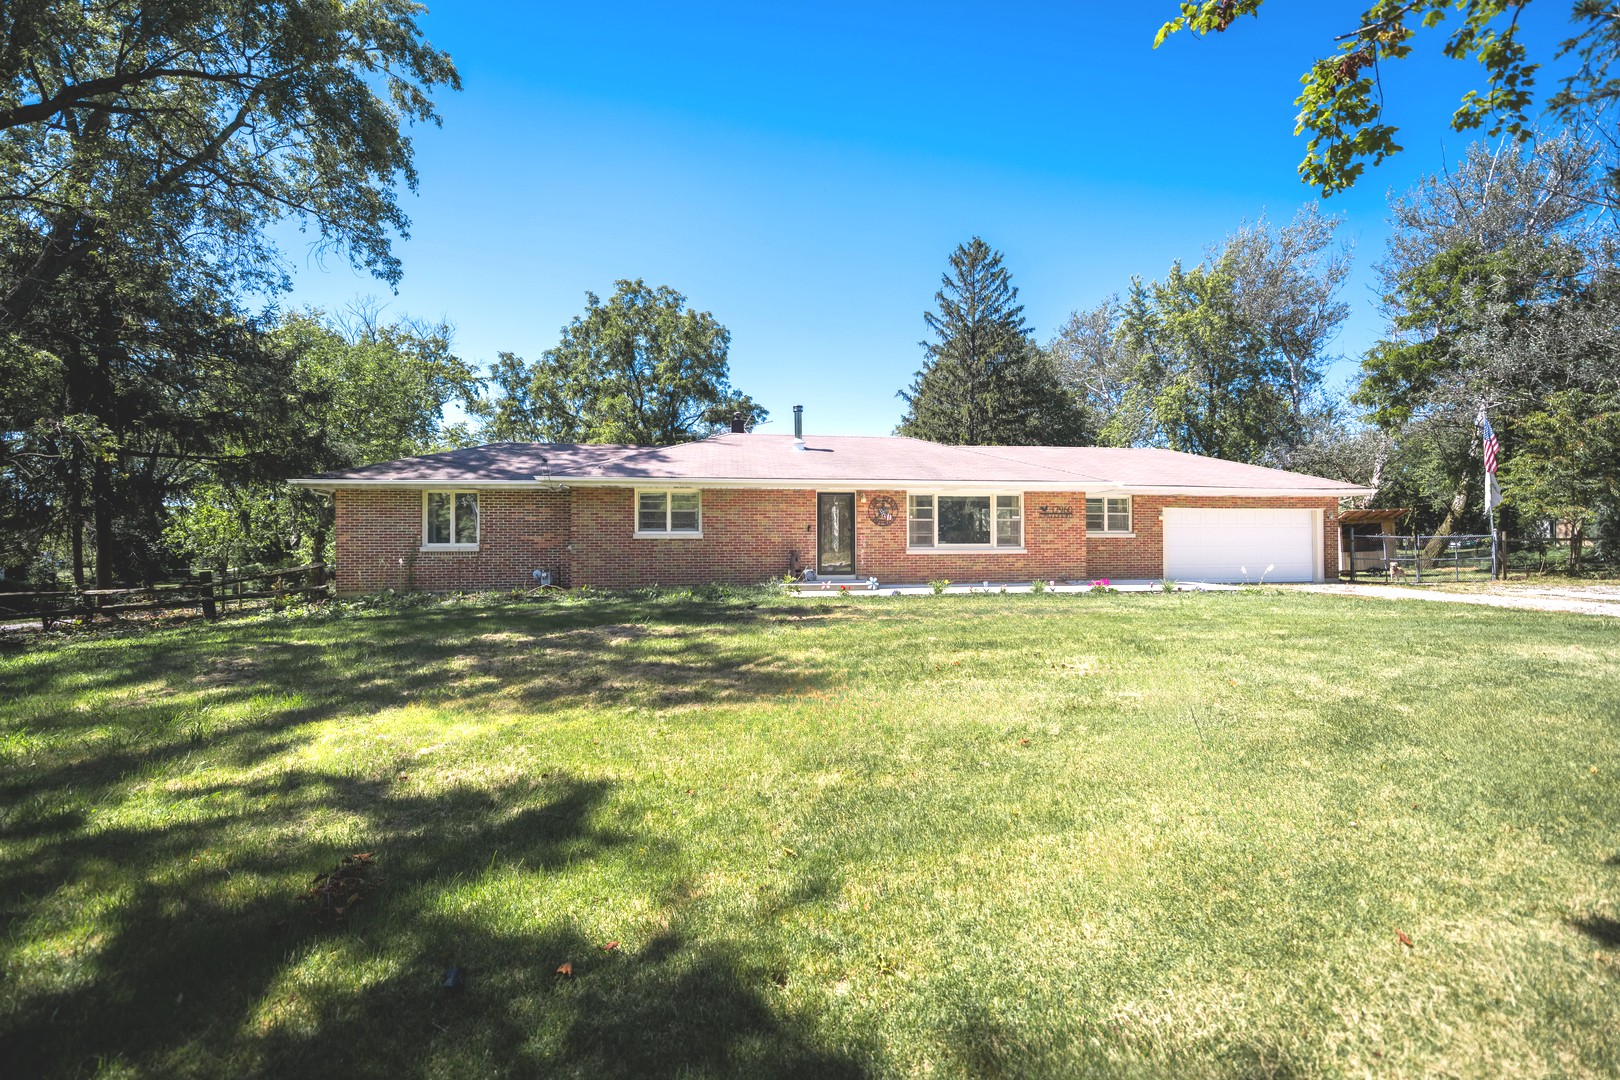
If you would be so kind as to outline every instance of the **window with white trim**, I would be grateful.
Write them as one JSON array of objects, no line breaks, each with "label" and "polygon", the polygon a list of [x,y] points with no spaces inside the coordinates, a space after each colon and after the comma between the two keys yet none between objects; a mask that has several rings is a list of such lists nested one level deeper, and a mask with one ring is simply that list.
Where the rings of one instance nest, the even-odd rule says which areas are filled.
[{"label": "window with white trim", "polygon": [[424,547],[461,548],[476,548],[479,543],[478,493],[474,491],[426,491],[424,495]]},{"label": "window with white trim", "polygon": [[701,493],[696,490],[675,490],[662,489],[654,491],[638,490],[636,494],[636,511],[635,532],[636,536],[701,536]]},{"label": "window with white trim", "polygon": [[974,547],[1022,549],[1023,545],[1022,494],[968,495],[942,494],[909,494],[908,499],[908,546],[913,549]]},{"label": "window with white trim", "polygon": [[1086,526],[1088,534],[1131,534],[1131,497],[1086,498]]}]

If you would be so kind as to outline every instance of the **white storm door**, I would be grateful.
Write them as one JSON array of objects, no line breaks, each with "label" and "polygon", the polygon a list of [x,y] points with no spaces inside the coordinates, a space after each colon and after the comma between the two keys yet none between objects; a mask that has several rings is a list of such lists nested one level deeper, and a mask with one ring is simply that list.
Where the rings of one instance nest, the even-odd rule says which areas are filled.
[{"label": "white storm door", "polygon": [[1314,511],[1302,509],[1210,509],[1168,508],[1164,509],[1164,575],[1169,579],[1214,582],[1259,581],[1262,577],[1269,582],[1305,582],[1319,579],[1316,562],[1320,541],[1316,534]]}]

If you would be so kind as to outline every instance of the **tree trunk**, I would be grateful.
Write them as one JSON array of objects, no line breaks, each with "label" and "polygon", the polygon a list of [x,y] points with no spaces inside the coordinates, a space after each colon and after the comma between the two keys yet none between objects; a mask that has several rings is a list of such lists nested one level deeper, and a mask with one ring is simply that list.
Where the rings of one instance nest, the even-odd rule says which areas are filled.
[{"label": "tree trunk", "polygon": [[92,496],[95,525],[95,564],[96,586],[99,590],[112,588],[112,544],[111,463],[104,459],[96,460],[92,475]]},{"label": "tree trunk", "polygon": [[[119,427],[113,402],[112,362],[117,343],[117,325],[111,290],[104,288],[98,304],[99,323],[95,354],[96,365],[90,411],[105,425],[117,431]],[[96,526],[96,570],[97,588],[112,588],[113,541],[112,530],[112,465],[103,450],[97,454],[93,469],[92,492]]]},{"label": "tree trunk", "polygon": [[[312,538],[312,561],[318,564],[325,563],[326,530],[318,525],[313,531]],[[325,585],[325,566],[318,566],[310,572],[308,584],[313,587]]]},{"label": "tree trunk", "polygon": [[1468,478],[1464,477],[1460,482],[1457,490],[1452,500],[1446,516],[1433,537],[1423,550],[1422,556],[1425,561],[1423,565],[1432,566],[1433,562],[1439,555],[1444,545],[1444,538],[1451,535],[1457,520],[1466,508],[1468,499]]},{"label": "tree trunk", "polygon": [[1569,553],[1567,564],[1567,572],[1572,576],[1580,574],[1582,570],[1582,553],[1584,538],[1584,522],[1572,523]]},{"label": "tree trunk", "polygon": [[84,534],[84,512],[82,502],[82,451],[76,444],[72,450],[69,477],[69,505],[71,550],[75,585],[81,590],[85,586]]}]

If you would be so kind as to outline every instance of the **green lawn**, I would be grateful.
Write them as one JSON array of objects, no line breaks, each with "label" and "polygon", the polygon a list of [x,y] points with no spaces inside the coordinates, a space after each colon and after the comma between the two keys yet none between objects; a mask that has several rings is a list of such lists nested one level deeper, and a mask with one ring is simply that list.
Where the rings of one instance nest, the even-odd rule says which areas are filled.
[{"label": "green lawn", "polygon": [[[7,1076],[1053,1076],[1614,1076],[1620,1068],[1619,620],[1493,609],[1252,592],[1209,595],[476,599],[331,616],[268,616],[0,652],[1,1071]],[[371,852],[387,881],[332,929],[312,921],[299,900],[314,875],[356,852]],[[469,972],[464,991],[439,986],[452,964]]]}]

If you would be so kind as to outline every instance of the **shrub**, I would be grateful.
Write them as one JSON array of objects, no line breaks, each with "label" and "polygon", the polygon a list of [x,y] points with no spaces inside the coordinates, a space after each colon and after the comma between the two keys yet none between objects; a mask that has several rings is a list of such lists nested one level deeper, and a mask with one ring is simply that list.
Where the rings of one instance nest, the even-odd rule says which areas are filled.
[{"label": "shrub", "polygon": [[1048,587],[1046,582],[1039,580],[1032,580],[1030,583],[1031,592],[1034,594],[1040,594],[1045,592]]},{"label": "shrub", "polygon": [[935,596],[942,594],[946,588],[950,585],[949,579],[938,579],[928,582]]}]

